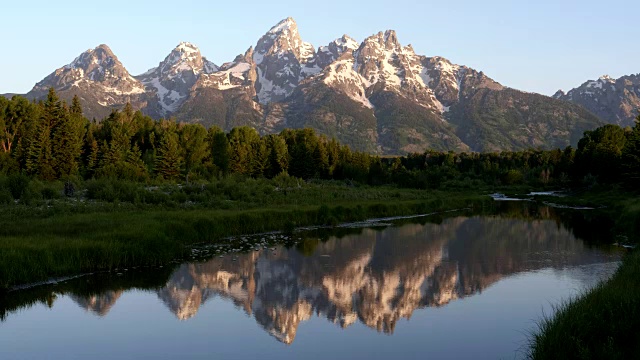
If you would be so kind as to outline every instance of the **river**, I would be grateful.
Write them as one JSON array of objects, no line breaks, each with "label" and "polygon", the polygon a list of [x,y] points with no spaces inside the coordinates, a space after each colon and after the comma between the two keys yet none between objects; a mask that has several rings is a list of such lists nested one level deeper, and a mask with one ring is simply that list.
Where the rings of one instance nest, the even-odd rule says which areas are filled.
[{"label": "river", "polygon": [[293,235],[269,234],[236,238],[226,247],[201,247],[193,250],[194,261],[153,269],[120,269],[114,273],[95,274],[60,283],[9,293],[0,305],[0,359],[164,359],[181,358],[212,359],[380,359],[384,358],[431,359],[509,359],[525,357],[529,335],[543,316],[552,314],[554,305],[577,295],[613,274],[623,253],[610,247],[594,246],[573,234],[578,232],[549,207],[513,203],[502,214],[476,215],[465,212],[400,220],[387,220],[366,225],[299,231]]}]

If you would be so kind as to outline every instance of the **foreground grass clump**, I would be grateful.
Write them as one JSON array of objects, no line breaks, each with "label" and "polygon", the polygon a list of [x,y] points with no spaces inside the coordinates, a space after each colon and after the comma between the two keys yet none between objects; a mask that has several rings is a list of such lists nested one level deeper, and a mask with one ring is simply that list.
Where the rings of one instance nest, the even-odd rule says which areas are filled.
[{"label": "foreground grass clump", "polygon": [[529,358],[534,359],[629,359],[638,358],[640,350],[640,253],[636,251],[626,257],[619,269],[610,280],[597,286],[583,296],[560,306],[554,316],[543,320],[538,333],[533,335]]},{"label": "foreground grass clump", "polygon": [[[202,242],[214,242],[229,236],[292,229],[298,226],[317,225],[330,225],[376,217],[417,214],[474,206],[479,208],[492,206],[490,198],[472,194],[458,194],[378,188],[349,188],[334,185],[326,187],[312,186],[299,190],[289,190],[287,195],[277,192],[271,199],[266,196],[252,201],[234,201],[230,209],[212,208],[200,203],[164,206],[128,203],[81,203],[75,204],[50,202],[45,207],[7,205],[0,214],[0,289],[55,277],[134,266],[151,266],[165,264],[186,255],[186,245]],[[270,199],[277,204],[269,205]]]}]

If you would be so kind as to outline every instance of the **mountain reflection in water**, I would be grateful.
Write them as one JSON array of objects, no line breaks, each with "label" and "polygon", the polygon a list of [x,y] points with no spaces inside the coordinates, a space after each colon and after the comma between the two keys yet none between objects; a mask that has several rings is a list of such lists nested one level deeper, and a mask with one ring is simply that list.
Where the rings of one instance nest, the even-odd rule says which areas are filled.
[{"label": "mountain reflection in water", "polygon": [[[165,305],[179,320],[187,320],[195,316],[202,305],[216,296],[234,302],[238,309],[253,317],[260,326],[279,341],[290,344],[294,341],[299,324],[315,315],[345,328],[358,321],[377,331],[392,334],[400,318],[409,319],[416,309],[442,306],[454,300],[479,293],[501,279],[512,274],[546,268],[561,269],[567,267],[619,260],[619,253],[608,254],[599,249],[590,247],[575,238],[572,232],[556,221],[546,220],[531,221],[498,217],[457,217],[444,220],[441,224],[408,224],[380,229],[363,229],[357,234],[312,241],[316,250],[302,252],[294,248],[279,247],[212,259],[206,262],[182,264],[175,269],[163,287],[154,290]],[[83,308],[102,316],[106,315],[123,292],[118,290],[85,297],[73,295],[72,299]]]}]

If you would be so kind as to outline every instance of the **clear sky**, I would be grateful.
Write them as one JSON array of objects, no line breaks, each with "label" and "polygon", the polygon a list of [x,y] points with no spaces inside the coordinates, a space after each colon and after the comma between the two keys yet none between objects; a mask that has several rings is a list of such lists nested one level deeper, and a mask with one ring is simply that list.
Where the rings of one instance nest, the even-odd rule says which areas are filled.
[{"label": "clear sky", "polygon": [[255,43],[272,26],[289,15],[297,21],[301,37],[317,48],[346,33],[359,41],[381,30],[395,29],[402,45],[412,44],[417,54],[444,56],[453,62],[480,70],[504,85],[523,90],[551,95],[559,88],[566,90],[604,74],[614,77],[640,72],[640,19],[640,2],[633,0],[485,0],[436,1],[426,0],[347,1],[343,0],[289,1],[201,1],[189,0],[167,1],[111,0],[98,2],[63,0],[32,0],[3,2],[0,29],[4,42],[0,56],[0,93],[26,93],[37,82],[57,68],[69,63],[82,52],[103,43],[108,44],[131,74],[137,75],[155,66],[181,41],[189,41],[199,46],[203,55],[218,64],[229,61]]}]

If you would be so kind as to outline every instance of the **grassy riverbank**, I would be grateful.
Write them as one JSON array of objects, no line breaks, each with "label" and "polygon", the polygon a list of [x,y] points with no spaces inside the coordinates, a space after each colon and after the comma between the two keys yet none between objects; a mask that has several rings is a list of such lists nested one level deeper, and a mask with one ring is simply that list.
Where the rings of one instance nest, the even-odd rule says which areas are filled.
[{"label": "grassy riverbank", "polygon": [[[560,305],[553,316],[542,321],[539,330],[533,334],[529,357],[533,359],[627,359],[636,358],[640,352],[640,280],[640,252],[634,250],[624,259],[620,268],[610,280],[597,286],[580,297]],[[611,229],[623,243],[637,244],[640,237],[640,196],[622,191],[615,187],[596,189],[554,201],[572,205],[605,206],[601,211],[610,216],[614,222]]]},{"label": "grassy riverbank", "polygon": [[597,286],[581,297],[561,305],[554,316],[541,321],[539,332],[532,338],[530,358],[535,359],[634,359],[640,354],[640,281],[640,253],[635,252],[624,259],[623,264],[610,280]]},{"label": "grassy riverbank", "polygon": [[[6,205],[0,211],[0,287],[7,288],[20,284],[44,280],[54,277],[133,266],[153,266],[163,264],[185,255],[186,245],[203,242],[214,242],[229,236],[279,230],[293,230],[296,226],[334,224],[380,217],[427,213],[469,207],[491,207],[491,198],[470,191],[458,193],[399,189],[391,187],[354,187],[331,183],[293,187],[284,194],[282,190],[265,195],[263,190],[246,187],[249,195],[238,200],[208,199],[204,190],[199,194],[180,195],[181,202],[170,200],[165,204],[149,204],[143,201],[84,202],[64,200],[41,202],[36,205]],[[199,202],[188,201],[188,196],[204,198]],[[167,191],[161,195],[170,198],[178,196]]]},{"label": "grassy riverbank", "polygon": [[597,208],[596,215],[602,217],[604,215],[611,224],[601,224],[604,226],[611,226],[610,230],[618,242],[632,244],[640,242],[640,194],[625,191],[616,185],[609,185],[605,186],[598,186],[588,190],[579,191],[570,196],[564,197],[548,197],[546,200],[553,203],[572,206],[581,206]]}]

